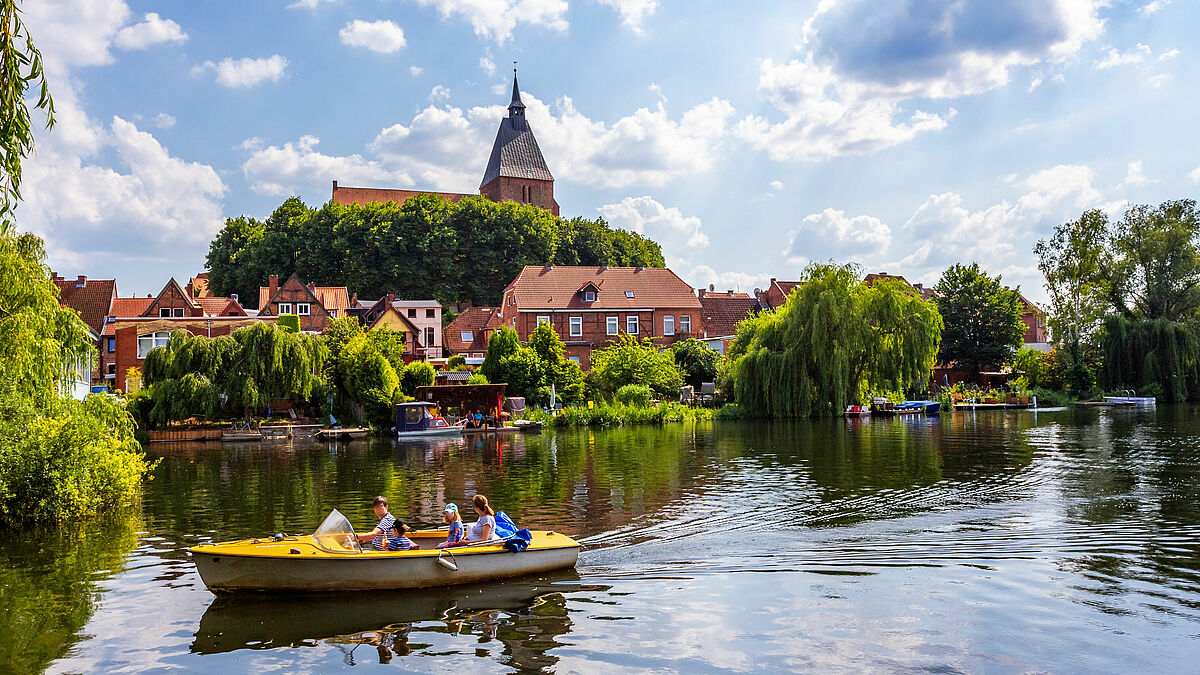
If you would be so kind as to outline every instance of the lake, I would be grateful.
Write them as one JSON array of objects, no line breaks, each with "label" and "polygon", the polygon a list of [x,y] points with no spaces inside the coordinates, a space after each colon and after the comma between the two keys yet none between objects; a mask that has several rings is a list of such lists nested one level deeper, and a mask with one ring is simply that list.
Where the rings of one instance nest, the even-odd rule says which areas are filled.
[{"label": "lake", "polygon": [[[1083,409],[1054,412],[960,412],[931,418],[704,424],[569,431],[404,443],[381,439],[329,444],[301,440],[248,445],[154,445],[149,452],[160,459],[140,511],[58,529],[5,533],[0,556],[0,672],[102,672],[386,669],[390,672],[775,672],[786,671],[1083,672],[1196,671],[1200,638],[1200,407],[1165,406],[1149,411]],[[586,544],[577,569],[547,577],[432,591],[216,598],[205,589],[184,549],[201,542],[313,530],[333,507],[363,530],[374,525],[369,500],[381,493],[410,524],[437,525],[448,500],[463,506],[479,491],[523,526],[567,532]]]}]

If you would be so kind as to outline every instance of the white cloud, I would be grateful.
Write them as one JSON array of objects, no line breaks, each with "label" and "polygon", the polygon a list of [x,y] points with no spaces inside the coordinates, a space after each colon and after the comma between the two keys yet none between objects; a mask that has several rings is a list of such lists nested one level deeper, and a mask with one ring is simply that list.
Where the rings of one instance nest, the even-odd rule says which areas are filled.
[{"label": "white cloud", "polygon": [[403,171],[388,168],[378,161],[366,159],[357,154],[346,156],[334,156],[323,154],[314,149],[320,139],[314,136],[304,136],[294,143],[286,143],[281,147],[262,147],[251,139],[243,146],[253,151],[242,167],[243,173],[253,190],[258,193],[280,196],[295,194],[297,187],[318,184],[327,189],[332,179],[348,185],[411,185],[411,177]]},{"label": "white cloud", "polygon": [[658,0],[598,0],[602,3],[611,7],[618,12],[622,19],[623,25],[638,35],[645,35],[644,21],[658,9]]},{"label": "white cloud", "polygon": [[567,31],[568,23],[565,17],[568,7],[566,0],[417,0],[418,5],[435,7],[443,19],[459,18],[470,22],[476,35],[488,39],[493,39],[500,45],[511,39],[514,30],[519,23],[545,27],[560,32]]},{"label": "white cloud", "polygon": [[1039,77],[1034,77],[1030,82],[1027,88],[1027,92],[1032,92],[1040,87],[1043,82],[1043,78]]},{"label": "white cloud", "polygon": [[[1082,45],[1102,34],[1103,22],[1096,14],[1102,0],[1046,0],[1037,13],[1028,11],[1027,3],[1016,0],[996,0],[986,3],[963,3],[951,0],[902,0],[882,9],[877,2],[854,0],[846,3],[822,2],[806,23],[796,57],[784,62],[764,58],[760,66],[758,93],[785,116],[781,122],[755,115],[743,119],[735,128],[740,136],[775,159],[818,161],[839,156],[869,154],[945,128],[956,112],[952,106],[933,112],[915,106],[979,94],[1008,84],[1013,69],[1040,63],[1062,63],[1076,55]],[[1002,19],[1006,30],[992,30],[988,27]]]},{"label": "white cloud", "polygon": [[1200,183],[1200,166],[1188,173],[1188,176],[1193,182]]},{"label": "white cloud", "polygon": [[1139,13],[1144,16],[1150,16],[1160,11],[1170,4],[1170,0],[1153,0],[1139,8]]},{"label": "white cloud", "polygon": [[339,0],[295,0],[297,1],[287,6],[288,8],[297,9],[316,9],[321,3],[334,3]]},{"label": "white cloud", "polygon": [[[42,51],[49,84],[55,97],[57,123],[52,131],[36,130],[37,151],[25,164],[23,191],[25,198],[17,213],[21,227],[45,238],[50,262],[95,265],[101,259],[148,260],[187,252],[201,257],[207,241],[222,225],[222,199],[228,190],[213,167],[174,156],[152,135],[124,118],[113,116],[107,124],[88,117],[81,102],[81,84],[71,76],[74,68],[110,63],[112,49],[121,34],[129,47],[151,44],[144,29],[122,33],[132,14],[123,0],[44,0],[26,5],[26,20]],[[153,122],[161,127],[170,115],[158,115]]]},{"label": "white cloud", "polygon": [[283,77],[288,61],[278,54],[267,58],[252,58],[248,57],[235,60],[227,57],[218,63],[207,61],[193,69],[193,74],[202,74],[207,71],[216,72],[216,81],[223,86],[234,88],[243,88],[250,87],[265,81],[277,81]]},{"label": "white cloud", "polygon": [[1140,187],[1152,183],[1157,182],[1144,175],[1142,161],[1135,161],[1129,163],[1127,167],[1127,174],[1122,184],[1127,186]]},{"label": "white cloud", "polygon": [[381,20],[370,22],[356,19],[347,23],[339,32],[339,38],[342,44],[348,46],[365,48],[377,53],[393,53],[403,48],[406,44],[403,30],[390,20]]},{"label": "white cloud", "polygon": [[772,189],[776,191],[781,191],[784,186],[781,180],[774,180],[769,183],[769,185]]},{"label": "white cloud", "polygon": [[637,197],[626,197],[619,202],[607,204],[598,208],[599,213],[612,226],[645,235],[661,245],[671,267],[677,266],[673,262],[688,260],[698,250],[707,246],[709,242],[707,235],[702,230],[701,220],[694,216],[684,216],[678,208],[666,207],[648,195]]},{"label": "white cloud", "polygon": [[1172,49],[1160,54],[1157,60],[1162,61],[1172,59],[1180,55],[1181,51],[1177,49]]},{"label": "white cloud", "polygon": [[804,265],[809,259],[830,258],[862,262],[881,254],[890,246],[892,235],[889,227],[877,218],[865,215],[847,217],[843,211],[827,208],[822,212],[806,216],[802,221],[797,232],[793,234],[784,252],[785,258],[790,264]]},{"label": "white cloud", "polygon": [[1092,185],[1093,174],[1089,167],[1079,165],[1062,165],[1036,172],[1012,184],[1025,191],[1013,203],[1006,199],[976,211],[965,209],[961,195],[951,192],[932,195],[919,206],[903,227],[908,243],[914,247],[911,253],[898,261],[885,263],[882,267],[905,275],[913,282],[934,283],[945,267],[956,262],[979,262],[993,273],[1007,266],[1025,269],[1035,240],[1049,235],[1055,225],[1078,216],[1083,210],[1094,207],[1119,208],[1123,203],[1105,203],[1101,192]]},{"label": "white cloud", "polygon": [[1140,43],[1133,48],[1123,53],[1115,47],[1110,48],[1104,58],[1097,60],[1095,64],[1098,69],[1109,69],[1124,65],[1132,65],[1144,63],[1152,57],[1152,51],[1150,47]]},{"label": "white cloud", "polygon": [[142,23],[127,26],[118,31],[115,36],[113,42],[119,48],[129,50],[142,50],[154,45],[166,43],[182,43],[187,41],[188,37],[182,30],[179,24],[169,19],[163,19],[156,13],[147,13]]},{"label": "white cloud", "polygon": [[170,114],[164,113],[160,113],[153,118],[153,122],[158,128],[167,129],[173,127],[176,122],[176,118]]},{"label": "white cloud", "polygon": [[496,71],[496,66],[492,59],[486,56],[479,58],[479,67],[490,77],[494,76]]},{"label": "white cloud", "polygon": [[414,77],[418,76],[422,74],[424,70],[422,67],[417,66],[413,65],[415,66],[410,66],[409,71],[410,69],[410,74]]},{"label": "white cloud", "polygon": [[450,97],[450,90],[446,87],[442,85],[435,85],[432,89],[428,97],[431,102],[437,103],[447,101]]},{"label": "white cloud", "polygon": [[[674,120],[662,104],[652,111],[644,107],[610,124],[590,119],[578,111],[566,96],[551,107],[526,91],[522,94],[528,119],[555,179],[601,187],[657,186],[712,169],[732,108],[727,101],[715,99],[696,105]],[[381,173],[407,177],[397,186],[460,192],[476,192],[500,121],[508,112],[503,104],[465,109],[434,104],[419,112],[408,124],[394,124],[382,130],[366,148],[375,155]],[[304,186],[321,189],[337,175],[313,175],[305,179],[303,174],[271,163],[280,173],[275,176],[264,170],[246,176],[267,186],[254,188],[274,194],[290,194]],[[252,153],[282,150],[277,147],[256,149]]]}]

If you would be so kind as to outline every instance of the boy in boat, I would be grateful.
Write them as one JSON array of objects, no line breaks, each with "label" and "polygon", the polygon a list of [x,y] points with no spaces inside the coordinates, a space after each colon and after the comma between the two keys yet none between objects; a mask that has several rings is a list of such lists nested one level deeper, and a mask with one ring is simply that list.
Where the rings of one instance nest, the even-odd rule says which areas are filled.
[{"label": "boy in boat", "polygon": [[388,544],[386,550],[393,551],[418,550],[419,546],[406,536],[412,530],[404,522],[396,520],[394,523],[392,530],[393,537]]},{"label": "boy in boat", "polygon": [[455,545],[464,537],[463,527],[457,505],[452,503],[447,505],[444,511],[444,522],[449,525],[449,529],[447,539],[445,542],[438,544],[437,548],[442,548]]},{"label": "boy in boat", "polygon": [[373,501],[372,508],[378,519],[376,526],[369,532],[356,535],[360,542],[370,541],[374,549],[380,551],[387,550],[389,535],[395,527],[396,519],[388,511],[388,500],[382,496],[377,496]]}]

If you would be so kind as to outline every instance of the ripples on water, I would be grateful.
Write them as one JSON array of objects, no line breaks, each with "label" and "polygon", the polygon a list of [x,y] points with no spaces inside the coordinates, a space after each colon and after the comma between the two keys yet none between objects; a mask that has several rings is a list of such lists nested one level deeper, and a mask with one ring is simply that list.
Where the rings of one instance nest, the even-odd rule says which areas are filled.
[{"label": "ripples on water", "polygon": [[[1164,407],[1155,412],[960,413],[931,419],[703,425],[573,432],[398,444],[380,441],[335,445],[189,446],[152,449],[163,456],[138,519],[117,519],[83,545],[60,533],[31,532],[25,541],[0,544],[0,600],[17,609],[0,621],[0,669],[75,671],[330,669],[386,664],[412,670],[711,671],[843,670],[1080,671],[1185,670],[1200,653],[1200,494],[1200,427],[1194,407]],[[369,499],[383,493],[408,521],[435,525],[447,500],[463,504],[478,490],[525,525],[574,533],[586,546],[577,570],[548,578],[425,592],[213,599],[183,551],[198,542],[311,530],[330,508],[339,508],[359,527],[370,527]]]}]

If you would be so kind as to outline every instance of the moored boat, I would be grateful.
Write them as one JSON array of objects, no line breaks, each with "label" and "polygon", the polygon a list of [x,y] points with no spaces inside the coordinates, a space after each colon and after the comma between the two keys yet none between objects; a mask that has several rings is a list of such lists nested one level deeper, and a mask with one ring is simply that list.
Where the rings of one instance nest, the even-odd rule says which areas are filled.
[{"label": "moored boat", "polygon": [[870,416],[871,411],[869,406],[861,405],[848,405],[844,413],[844,417],[865,417]]},{"label": "moored boat", "polygon": [[395,425],[396,433],[399,438],[434,436],[453,436],[462,434],[462,427],[448,424],[444,418],[437,414],[437,404],[426,401],[415,401],[396,405],[395,411]]},{"label": "moored boat", "polygon": [[245,591],[327,591],[426,588],[483,582],[573,567],[577,561],[580,544],[567,535],[550,531],[533,531],[531,541],[523,551],[514,553],[504,549],[503,540],[480,545],[438,550],[435,545],[445,540],[445,530],[420,530],[408,535],[421,549],[406,551],[368,551],[361,548],[348,520],[335,509],[312,535],[278,536],[201,545],[188,549],[204,583],[214,593]]},{"label": "moored boat", "polygon": [[339,427],[337,428],[325,428],[318,431],[313,435],[320,440],[335,440],[352,439],[364,437],[370,434],[370,429],[361,427]]},{"label": "moored boat", "polygon": [[912,400],[910,401],[905,401],[894,406],[896,411],[911,411],[922,412],[926,414],[937,414],[940,410],[940,402],[927,400]]}]

